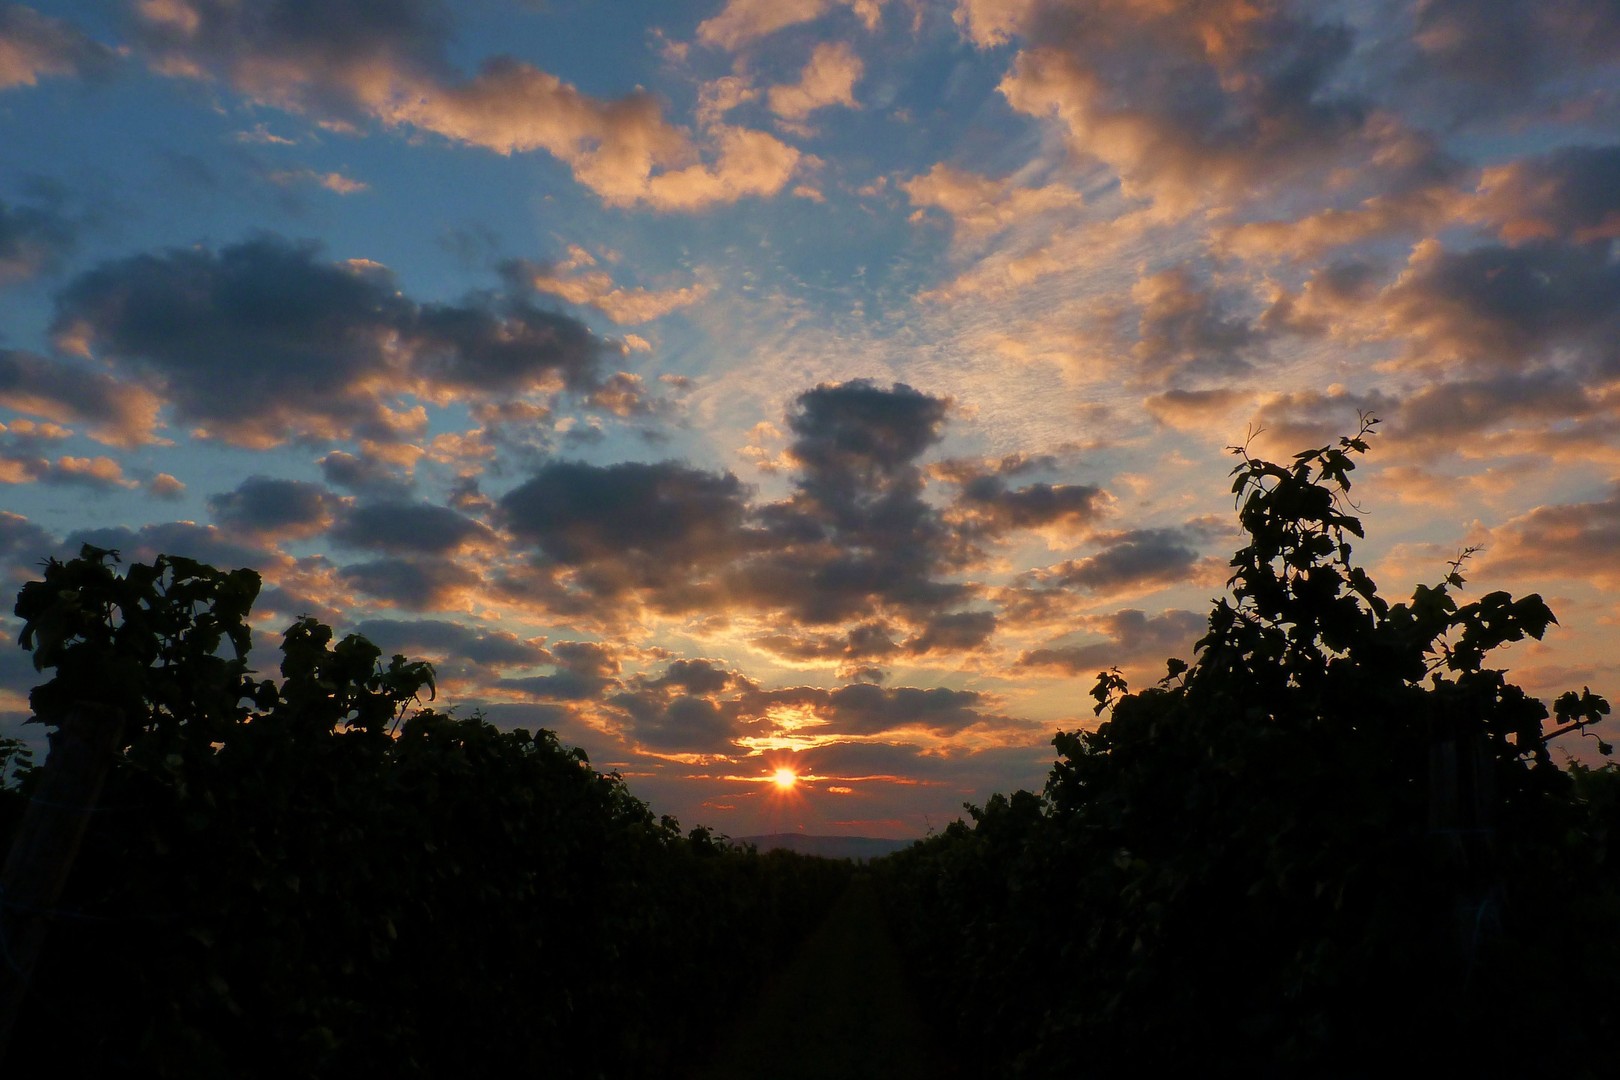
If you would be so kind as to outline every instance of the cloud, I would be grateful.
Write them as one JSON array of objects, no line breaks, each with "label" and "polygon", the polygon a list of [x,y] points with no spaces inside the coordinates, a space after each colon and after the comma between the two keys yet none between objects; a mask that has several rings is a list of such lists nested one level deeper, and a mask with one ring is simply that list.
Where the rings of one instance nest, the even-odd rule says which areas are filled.
[{"label": "cloud", "polygon": [[346,584],[388,605],[416,611],[453,611],[467,608],[467,595],[480,584],[479,574],[448,558],[390,556],[338,568],[338,577]]},{"label": "cloud", "polygon": [[22,351],[0,349],[0,404],[19,411],[63,423],[80,422],[91,424],[93,438],[115,445],[131,446],[154,441],[162,399],[145,387],[78,364]]},{"label": "cloud", "polygon": [[985,235],[999,231],[1040,215],[1077,209],[1082,205],[1083,197],[1079,191],[1060,183],[1036,187],[1017,186],[1016,177],[996,179],[959,169],[944,163],[937,163],[927,172],[900,183],[912,203],[921,209],[933,208],[950,215],[957,229],[970,235]]},{"label": "cloud", "polygon": [[217,527],[182,521],[153,524],[135,528],[120,526],[75,530],[64,539],[60,550],[76,556],[83,544],[118,551],[126,565],[141,562],[151,563],[159,554],[191,558],[221,569],[252,568],[269,576],[288,563],[287,559],[268,548],[243,539]]},{"label": "cloud", "polygon": [[[737,740],[758,717],[756,711],[761,696],[755,683],[706,659],[672,661],[661,677],[644,674],[631,677],[622,691],[608,695],[606,701],[621,733],[640,745],[657,750],[709,754],[735,753]],[[729,687],[737,687],[743,692],[726,697],[720,695]]]},{"label": "cloud", "polygon": [[800,621],[825,624],[892,607],[912,619],[953,606],[971,591],[942,577],[965,557],[944,517],[921,498],[925,480],[917,458],[939,439],[949,402],[898,383],[887,389],[863,379],[840,384],[823,384],[798,396],[787,422],[793,438],[786,455],[798,470],[793,497],[761,509],[759,517],[772,542],[771,551],[740,566],[730,581],[734,592],[760,607],[784,610]]},{"label": "cloud", "polygon": [[54,486],[79,486],[104,491],[138,486],[136,482],[125,478],[120,463],[108,457],[59,456],[53,460],[44,457],[16,456],[0,453],[0,483],[7,484],[41,483]]},{"label": "cloud", "polygon": [[1247,391],[1228,388],[1202,390],[1171,389],[1146,398],[1143,404],[1148,413],[1161,423],[1180,429],[1200,429],[1254,400],[1253,394]]},{"label": "cloud", "polygon": [[1287,258],[1299,260],[1315,259],[1326,252],[1392,236],[1419,234],[1441,227],[1462,215],[1468,204],[1468,196],[1447,180],[1411,190],[1383,193],[1368,197],[1352,208],[1329,208],[1302,217],[1247,222],[1215,232],[1214,244],[1222,253],[1249,259]]},{"label": "cloud", "polygon": [[10,511],[0,510],[0,565],[7,580],[15,580],[21,575],[28,577],[36,576],[34,567],[57,547],[53,537],[22,515]]},{"label": "cloud", "polygon": [[1139,306],[1138,340],[1132,350],[1140,379],[1162,381],[1204,377],[1225,378],[1250,370],[1246,357],[1257,351],[1261,337],[1250,321],[1232,313],[1229,301],[1197,283],[1185,268],[1177,267],[1141,278],[1133,287],[1132,298]]},{"label": "cloud", "polygon": [[121,371],[147,395],[165,399],[177,419],[197,425],[205,435],[239,445],[265,447],[294,438],[337,439],[355,435],[394,443],[421,430],[426,418],[405,396],[441,404],[450,400],[587,390],[598,386],[606,345],[577,320],[531,307],[520,300],[484,296],[462,304],[418,303],[403,295],[389,270],[364,260],[334,263],[323,261],[316,245],[263,236],[215,251],[204,248],[175,249],[108,262],[76,278],[58,296],[54,330],[61,349],[94,355]]},{"label": "cloud", "polygon": [[618,677],[622,667],[609,648],[597,643],[578,641],[564,641],[545,652],[541,661],[554,667],[552,674],[500,680],[497,685],[503,690],[516,691],[532,699],[562,702],[592,701],[600,698],[609,691],[616,691],[623,686]]},{"label": "cloud", "polygon": [[1108,640],[1083,644],[1053,645],[1022,653],[1016,662],[1020,667],[1053,668],[1071,675],[1087,675],[1116,666],[1123,667],[1179,656],[1190,659],[1190,646],[1207,628],[1207,617],[1186,610],[1167,610],[1151,617],[1139,609],[1123,609],[1110,615],[1080,617],[1081,629],[1091,633],[1104,635]]},{"label": "cloud", "polygon": [[647,464],[627,462],[601,467],[580,462],[552,461],[499,500],[499,519],[514,538],[536,550],[539,570],[571,570],[575,585],[602,599],[639,591],[663,610],[695,610],[715,601],[713,584],[703,584],[711,572],[739,555],[745,546],[746,492],[735,476],[690,468],[676,463]]},{"label": "cloud", "polygon": [[1429,364],[1452,361],[1519,369],[1559,348],[1575,353],[1582,368],[1620,371],[1611,349],[1620,327],[1620,266],[1609,257],[1606,244],[1567,245],[1551,241],[1529,241],[1517,247],[1485,245],[1453,253],[1435,240],[1419,244],[1401,278],[1380,297],[1380,308],[1392,331],[1409,340],[1408,355]]},{"label": "cloud", "polygon": [[503,274],[538,291],[555,295],[571,303],[594,307],[616,323],[633,325],[649,322],[702,300],[708,293],[708,287],[701,283],[668,290],[649,290],[640,287],[628,288],[618,285],[606,271],[595,269],[596,261],[586,250],[574,247],[566,259],[537,264],[519,260],[503,266]]},{"label": "cloud", "polygon": [[977,545],[1017,529],[1076,526],[1095,515],[1104,497],[1095,486],[1034,483],[1011,488],[1004,477],[1023,470],[1016,462],[995,473],[959,463],[941,471],[962,489],[945,512],[924,498],[927,475],[921,457],[939,441],[950,401],[905,386],[858,381],[818,386],[797,396],[786,420],[792,441],[780,458],[792,477],[791,492],[777,501],[759,501],[731,474],[697,469],[679,462],[595,464],[550,460],[499,499],[495,520],[529,555],[526,562],[502,572],[500,585],[512,598],[562,611],[633,614],[638,603],[669,615],[705,611],[722,618],[737,614],[771,627],[753,634],[755,643],[787,659],[863,662],[906,648],[914,654],[977,648],[995,627],[991,613],[961,610],[980,590],[960,574],[983,557]]},{"label": "cloud", "polygon": [[[734,202],[746,197],[764,197],[778,194],[795,174],[804,157],[798,150],[763,132],[721,125],[709,131],[716,150],[714,164],[698,162],[652,175],[634,188],[634,197],[656,209],[692,212],[714,204]],[[634,201],[625,195],[618,202]]]},{"label": "cloud", "polygon": [[77,229],[66,218],[47,208],[8,205],[0,199],[0,285],[56,269],[65,255],[73,249]]},{"label": "cloud", "polygon": [[1501,374],[1487,378],[1446,380],[1429,383],[1403,398],[1390,418],[1389,434],[1402,439],[1457,447],[1481,432],[1526,424],[1549,426],[1602,413],[1597,395],[1568,374],[1548,368],[1530,372]]},{"label": "cloud", "polygon": [[187,489],[186,485],[173,475],[165,472],[159,472],[148,482],[147,491],[155,498],[166,500],[175,500],[180,498]]},{"label": "cloud", "polygon": [[274,184],[285,187],[300,184],[314,184],[339,195],[349,195],[361,193],[370,189],[368,184],[343,175],[337,172],[329,172],[323,173],[308,169],[280,170],[267,173],[265,178]]},{"label": "cloud", "polygon": [[1340,72],[1352,49],[1352,32],[1341,24],[1314,21],[1272,0],[1223,0],[1189,7],[1146,0],[1110,0],[1079,6],[1048,0],[1025,3],[972,0],[958,7],[958,22],[974,42],[984,48],[1018,37],[1027,41],[1000,87],[1011,107],[1032,116],[1055,116],[1076,152],[1106,162],[1119,174],[1127,194],[1150,197],[1172,209],[1187,209],[1205,202],[1250,197],[1371,141],[1368,103],[1341,88]]},{"label": "cloud", "polygon": [[442,7],[422,0],[384,0],[364,5],[323,5],[283,1],[245,6],[221,0],[163,0],[140,7],[142,40],[160,71],[183,77],[220,79],[259,102],[353,128],[369,119],[390,127],[408,127],[504,154],[542,150],[567,163],[578,181],[609,205],[689,211],[750,196],[769,196],[781,190],[798,166],[799,152],[764,133],[716,127],[700,147],[685,131],[664,120],[658,100],[641,89],[611,101],[594,98],[556,76],[508,56],[489,57],[471,79],[458,76],[446,56],[450,32]]},{"label": "cloud", "polygon": [[1463,115],[1477,115],[1488,110],[1519,111],[1545,93],[1550,99],[1570,71],[1609,64],[1620,58],[1620,14],[1613,5],[1582,0],[1429,0],[1416,6],[1413,39],[1418,51],[1410,78],[1433,94],[1436,81],[1444,83],[1449,105]]},{"label": "cloud", "polygon": [[771,112],[783,120],[793,122],[803,121],[815,110],[837,105],[852,109],[859,108],[852,91],[864,72],[864,64],[846,42],[817,44],[797,83],[772,86],[766,95]]},{"label": "cloud", "polygon": [[216,522],[225,528],[267,540],[306,538],[327,530],[342,507],[342,501],[321,485],[309,482],[256,475],[248,478],[231,491],[208,496],[207,504]]},{"label": "cloud", "polygon": [[1583,582],[1603,591],[1620,587],[1620,568],[1614,553],[1620,550],[1620,487],[1615,487],[1600,499],[1584,502],[1538,506],[1492,530],[1483,553],[1480,574],[1473,576],[1509,574],[1521,580],[1541,581],[1559,579]]},{"label": "cloud", "polygon": [[389,500],[364,502],[344,508],[330,532],[332,540],[347,546],[397,553],[435,555],[444,555],[491,543],[494,535],[488,527],[448,507]]},{"label": "cloud", "polygon": [[1201,557],[1198,545],[1201,530],[1191,525],[1180,528],[1144,528],[1101,534],[1095,538],[1102,546],[1096,554],[1021,573],[997,595],[1006,622],[1016,624],[1038,624],[1065,617],[1074,609],[1076,592],[1095,597],[1115,597],[1147,594],[1168,587],[1220,580],[1225,559]]},{"label": "cloud", "polygon": [[363,448],[359,455],[336,449],[322,457],[317,461],[327,483],[361,494],[397,498],[403,497],[411,487],[409,475],[401,475],[399,464],[377,452],[379,447]]},{"label": "cloud", "polygon": [[1039,529],[1055,525],[1067,532],[1080,532],[1104,513],[1110,502],[1109,496],[1100,488],[1092,485],[1033,483],[1015,488],[1008,486],[1004,472],[958,466],[947,472],[949,479],[960,488],[951,508],[952,515],[969,533],[990,537],[1021,529]]},{"label": "cloud", "polygon": [[886,658],[898,652],[900,647],[894,640],[895,626],[883,621],[871,621],[857,624],[837,633],[806,633],[784,628],[754,639],[754,643],[781,657],[802,661],[835,659],[849,663]]},{"label": "cloud", "polygon": [[905,650],[915,656],[938,651],[957,652],[976,650],[984,646],[996,629],[998,621],[996,614],[988,611],[964,611],[937,614],[929,618],[920,632],[904,643]]},{"label": "cloud", "polygon": [[727,0],[725,7],[716,15],[698,24],[697,39],[703,44],[733,50],[788,27],[812,21],[839,7],[848,7],[869,30],[874,29],[880,20],[883,0]]},{"label": "cloud", "polygon": [[943,688],[881,687],[865,683],[854,683],[832,690],[821,710],[830,730],[840,734],[873,735],[905,729],[920,729],[934,736],[952,735],[984,722],[987,718],[981,710],[986,703],[984,695],[976,691]]},{"label": "cloud", "polygon": [[357,624],[353,630],[378,646],[386,654],[400,653],[408,656],[428,658],[438,664],[448,660],[472,665],[479,668],[502,669],[510,667],[526,668],[554,662],[555,656],[536,641],[523,639],[508,631],[479,630],[446,620],[425,619],[421,620],[367,619]]},{"label": "cloud", "polygon": [[769,689],[712,659],[673,660],[661,674],[636,674],[624,680],[623,690],[606,696],[611,725],[631,742],[658,751],[730,756],[767,746],[814,745],[831,760],[844,738],[946,738],[1007,718],[992,711],[993,701],[978,691],[941,688],[884,687],[858,682],[831,689],[803,686]]},{"label": "cloud", "polygon": [[1579,145],[1489,168],[1481,175],[1476,215],[1496,224],[1503,242],[1515,244],[1546,240],[1559,240],[1574,244],[1605,243],[1620,237],[1620,145],[1599,146]]},{"label": "cloud", "polygon": [[4,3],[0,5],[0,90],[21,86],[35,86],[40,77],[102,74],[112,67],[116,53],[93,40],[69,21],[42,15],[32,8],[20,4]]}]

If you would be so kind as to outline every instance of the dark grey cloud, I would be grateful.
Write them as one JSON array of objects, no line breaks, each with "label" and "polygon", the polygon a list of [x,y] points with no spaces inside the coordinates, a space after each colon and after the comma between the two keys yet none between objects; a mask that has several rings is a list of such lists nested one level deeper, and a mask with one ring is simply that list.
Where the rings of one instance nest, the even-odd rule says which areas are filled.
[{"label": "dark grey cloud", "polygon": [[482,668],[530,667],[550,662],[553,655],[542,646],[506,631],[478,630],[452,621],[435,619],[409,620],[387,619],[367,619],[355,626],[355,631],[383,649],[385,653],[461,660]]},{"label": "dark grey cloud", "polygon": [[501,680],[497,685],[504,689],[515,690],[536,699],[561,702],[577,702],[597,700],[610,690],[617,690],[622,685],[618,677],[622,667],[610,648],[598,643],[579,641],[559,642],[545,653],[544,661],[556,669],[550,674]]},{"label": "dark grey cloud", "polygon": [[870,614],[875,607],[892,608],[915,619],[952,606],[969,597],[969,589],[942,579],[943,575],[966,561],[958,536],[940,513],[923,500],[924,476],[918,458],[939,439],[949,403],[900,383],[884,389],[865,379],[841,384],[823,384],[798,396],[787,423],[794,436],[787,453],[798,469],[792,498],[760,509],[759,519],[770,538],[771,551],[738,567],[728,582],[733,593],[761,607],[784,610],[801,622],[826,624]]},{"label": "dark grey cloud", "polygon": [[1086,629],[1106,636],[1109,640],[1079,644],[1053,645],[1025,652],[1016,660],[1019,667],[1053,668],[1074,675],[1088,675],[1111,667],[1178,656],[1184,659],[1191,659],[1191,645],[1207,630],[1207,616],[1184,610],[1167,610],[1151,617],[1139,609],[1123,609],[1111,615],[1086,620]]},{"label": "dark grey cloud", "polygon": [[823,384],[799,395],[787,422],[795,437],[789,451],[802,470],[799,488],[829,510],[849,509],[859,515],[862,501],[920,487],[916,459],[940,438],[949,403],[897,382],[886,390],[868,380],[859,379],[840,384]]},{"label": "dark grey cloud", "polygon": [[1106,546],[1098,554],[1081,559],[1066,561],[1051,571],[1050,582],[1066,587],[1078,587],[1093,592],[1110,592],[1122,587],[1133,587],[1148,583],[1171,583],[1188,579],[1200,555],[1185,530],[1157,528],[1124,531],[1100,537]]},{"label": "dark grey cloud", "polygon": [[1620,235],[1620,146],[1576,145],[1488,169],[1481,184],[1483,207],[1508,243],[1550,238],[1568,242],[1607,244]]},{"label": "dark grey cloud", "polygon": [[71,251],[76,239],[77,227],[65,217],[50,208],[10,205],[0,199],[0,285],[56,268],[63,257]]},{"label": "dark grey cloud", "polygon": [[1248,195],[1267,190],[1339,156],[1367,134],[1372,106],[1344,75],[1355,41],[1350,28],[1304,6],[1222,0],[1190,7],[1118,2],[1078,5],[1059,0],[1043,0],[1017,8],[982,5],[966,25],[981,45],[1012,32],[1027,41],[1002,89],[1016,109],[1039,115],[1053,113],[1069,130],[1075,150],[1106,159],[1133,189],[1150,187],[1176,198]]},{"label": "dark grey cloud", "polygon": [[1375,302],[1388,277],[1388,268],[1377,262],[1360,258],[1343,258],[1315,267],[1298,293],[1282,292],[1261,317],[1258,324],[1269,331],[1285,329],[1296,333],[1318,336],[1328,333],[1337,318],[1345,312]]},{"label": "dark grey cloud", "polygon": [[822,714],[829,722],[827,730],[841,734],[872,735],[904,728],[920,728],[934,735],[951,735],[993,718],[984,711],[986,700],[979,692],[944,688],[882,687],[866,683],[855,683],[830,691]]},{"label": "dark grey cloud", "polygon": [[798,396],[788,417],[793,493],[777,502],[757,503],[736,477],[674,462],[602,465],[550,460],[499,500],[495,520],[532,552],[527,568],[510,572],[500,583],[508,593],[551,608],[610,611],[612,603],[632,598],[664,612],[736,610],[779,617],[779,627],[756,642],[786,658],[836,660],[845,665],[882,658],[903,648],[914,653],[978,648],[995,627],[993,614],[959,610],[980,591],[959,577],[983,556],[978,544],[1010,530],[1092,518],[1106,497],[1094,486],[1037,483],[1011,488],[1005,478],[1052,465],[1013,457],[997,466],[950,463],[932,471],[958,487],[957,498],[943,511],[925,499],[924,454],[940,440],[949,402],[898,384],[886,388],[860,380],[818,386]]},{"label": "dark grey cloud", "polygon": [[339,544],[389,552],[440,555],[494,539],[490,528],[448,507],[399,501],[379,501],[362,503],[346,508],[329,534]]},{"label": "dark grey cloud", "polygon": [[[660,676],[640,675],[632,678],[624,691],[607,696],[606,703],[619,721],[621,732],[639,745],[662,751],[720,754],[735,752],[735,742],[759,716],[761,694],[756,684],[737,673],[727,671],[711,661],[699,659],[673,661]],[[725,690],[738,688],[741,692],[722,697]]]},{"label": "dark grey cloud", "polygon": [[1603,407],[1592,391],[1568,373],[1545,368],[1523,373],[1509,373],[1488,378],[1448,380],[1429,383],[1403,399],[1390,417],[1389,434],[1414,441],[1436,440],[1453,447],[1469,435],[1517,424],[1550,424],[1600,414]]},{"label": "dark grey cloud", "polygon": [[413,487],[410,478],[401,474],[396,467],[373,454],[366,453],[354,454],[336,449],[318,460],[323,476],[329,484],[360,494],[389,499],[403,499]]},{"label": "dark grey cloud", "polygon": [[754,639],[756,644],[782,657],[799,660],[836,660],[849,661],[879,659],[896,653],[900,647],[894,639],[896,628],[891,624],[880,620],[855,624],[839,632],[825,633],[803,632],[786,629]]},{"label": "dark grey cloud", "polygon": [[316,483],[255,475],[248,478],[231,491],[209,496],[206,501],[215,521],[225,528],[258,535],[282,538],[308,537],[328,528],[342,504],[329,490]]},{"label": "dark grey cloud", "polygon": [[0,509],[0,578],[9,583],[20,583],[39,577],[39,567],[45,558],[57,552],[59,546],[54,537],[22,515]]},{"label": "dark grey cloud", "polygon": [[[402,66],[425,71],[444,71],[443,49],[450,36],[447,14],[440,0],[368,0],[362,3],[327,3],[320,0],[271,0],[245,5],[225,0],[185,0],[186,19],[166,19],[151,13],[136,24],[138,40],[158,58],[170,56],[217,65],[242,87],[289,108],[358,120],[366,115],[365,69]],[[298,79],[276,78],[269,62],[295,66]]]},{"label": "dark grey cloud", "polygon": [[947,512],[967,539],[989,539],[1015,529],[1037,528],[1058,523],[1079,529],[1101,515],[1109,498],[1099,486],[1038,482],[1011,488],[1007,479],[1059,468],[1059,461],[1052,455],[1011,454],[994,461],[952,459],[936,463],[930,471],[959,489]]},{"label": "dark grey cloud", "polygon": [[0,90],[21,86],[32,86],[42,77],[79,75],[96,76],[107,73],[117,60],[115,51],[93,40],[80,28],[69,21],[44,15],[29,6],[13,3],[0,3]]},{"label": "dark grey cloud", "polygon": [[862,681],[831,689],[801,685],[767,690],[743,674],[706,658],[671,661],[661,673],[643,673],[626,678],[620,691],[606,695],[604,703],[619,733],[630,742],[660,751],[732,755],[739,752],[740,738],[779,733],[777,716],[784,713],[800,719],[807,713],[821,722],[813,729],[818,735],[866,737],[901,731],[921,731],[936,736],[951,735],[987,722],[1004,722],[1007,718],[995,712],[991,700],[977,691],[907,687],[888,688]]},{"label": "dark grey cloud", "polygon": [[1252,358],[1264,345],[1263,337],[1248,318],[1234,310],[1236,301],[1197,281],[1188,269],[1179,266],[1141,279],[1132,294],[1139,304],[1137,340],[1133,350],[1139,380],[1157,383],[1204,379],[1223,379],[1250,370]]},{"label": "dark grey cloud", "polygon": [[408,610],[425,611],[460,608],[462,594],[480,583],[479,575],[449,559],[425,557],[385,557],[364,562],[342,566],[338,571],[339,578],[350,586],[373,597]]},{"label": "dark grey cloud", "polygon": [[1379,390],[1352,392],[1334,388],[1327,391],[1305,390],[1267,395],[1262,406],[1255,414],[1249,426],[1263,438],[1266,451],[1276,454],[1291,454],[1305,447],[1316,447],[1332,444],[1334,440],[1356,430],[1359,416],[1365,415],[1382,419],[1392,415],[1400,408],[1400,398],[1394,394]]},{"label": "dark grey cloud", "polygon": [[988,611],[964,611],[938,614],[930,617],[918,633],[904,643],[905,650],[914,655],[936,652],[958,652],[975,650],[983,646],[993,634],[998,622],[996,615]]},{"label": "dark grey cloud", "polygon": [[151,440],[160,401],[143,388],[87,366],[61,358],[48,358],[34,353],[0,348],[0,405],[62,423],[86,422],[94,436],[109,443],[132,445]]},{"label": "dark grey cloud", "polygon": [[515,538],[535,549],[540,568],[567,568],[576,571],[579,588],[605,599],[641,590],[651,604],[669,610],[690,610],[715,601],[713,587],[701,587],[703,577],[749,549],[753,532],[744,526],[749,509],[744,485],[731,473],[712,473],[672,462],[649,464],[629,462],[606,466],[555,460],[499,500],[498,517]]},{"label": "dark grey cloud", "polygon": [[645,685],[658,688],[672,687],[690,695],[714,695],[737,683],[737,676],[707,659],[677,659],[668,664],[663,675]]},{"label": "dark grey cloud", "polygon": [[586,393],[597,385],[606,347],[579,321],[498,296],[475,297],[462,304],[420,304],[402,295],[391,272],[370,262],[325,262],[317,245],[265,235],[215,251],[200,247],[133,256],[103,264],[72,281],[58,296],[54,328],[59,339],[87,347],[163,397],[180,420],[200,425],[214,438],[249,445],[267,445],[296,437],[396,439],[415,430],[421,421],[402,406],[408,395],[484,397],[570,389]]},{"label": "dark grey cloud", "polygon": [[1399,282],[1384,293],[1381,303],[1394,329],[1409,337],[1413,356],[1424,359],[1455,359],[1521,370],[1555,349],[1573,350],[1586,371],[1620,372],[1620,267],[1610,256],[1606,245],[1535,241],[1515,248],[1492,244],[1455,252],[1442,250],[1419,251]]},{"label": "dark grey cloud", "polygon": [[988,536],[998,535],[1015,529],[1035,528],[1058,523],[1079,527],[1097,518],[1108,502],[1106,493],[1097,486],[1038,482],[1011,489],[1000,474],[982,473],[959,478],[960,492],[952,509],[969,523],[972,532]]},{"label": "dark grey cloud", "polygon": [[1078,593],[1100,596],[1146,591],[1196,581],[1211,564],[1225,562],[1200,556],[1200,546],[1208,537],[1197,523],[1176,528],[1150,528],[1101,534],[1095,538],[1102,546],[1096,554],[1020,574],[998,594],[1002,620],[1013,624],[1043,622],[1069,612]]},{"label": "dark grey cloud", "polygon": [[144,526],[137,529],[122,526],[77,530],[68,534],[61,546],[58,555],[65,557],[77,556],[83,544],[119,551],[125,565],[136,562],[151,563],[159,554],[185,557],[225,570],[240,568],[263,570],[277,560],[275,553],[268,549],[248,543],[212,525],[200,525],[190,522],[171,522]]},{"label": "dark grey cloud", "polygon": [[1443,80],[1447,103],[1463,115],[1476,116],[1489,110],[1517,111],[1532,103],[1548,103],[1572,70],[1611,64],[1620,59],[1620,9],[1605,0],[1427,0],[1416,5],[1413,40],[1421,53],[1410,78],[1432,91]]}]

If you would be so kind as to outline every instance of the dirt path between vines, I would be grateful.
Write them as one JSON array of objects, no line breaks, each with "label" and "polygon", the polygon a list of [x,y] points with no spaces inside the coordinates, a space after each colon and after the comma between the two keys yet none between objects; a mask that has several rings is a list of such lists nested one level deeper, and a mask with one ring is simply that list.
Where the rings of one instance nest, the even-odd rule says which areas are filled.
[{"label": "dirt path between vines", "polygon": [[886,926],[874,888],[865,874],[859,874],[795,957],[767,986],[756,1011],[726,1040],[711,1067],[696,1074],[702,1080],[798,1080],[939,1078],[954,1076],[929,1027]]}]

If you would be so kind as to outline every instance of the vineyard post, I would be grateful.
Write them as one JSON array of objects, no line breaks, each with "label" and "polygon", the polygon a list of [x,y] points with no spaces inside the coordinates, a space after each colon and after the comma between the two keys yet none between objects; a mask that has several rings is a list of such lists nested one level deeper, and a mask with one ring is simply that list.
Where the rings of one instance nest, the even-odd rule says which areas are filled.
[{"label": "vineyard post", "polygon": [[54,910],[70,874],[80,846],[121,739],[125,719],[118,710],[82,704],[68,713],[49,735],[50,750],[0,875],[0,1062],[4,1062]]}]

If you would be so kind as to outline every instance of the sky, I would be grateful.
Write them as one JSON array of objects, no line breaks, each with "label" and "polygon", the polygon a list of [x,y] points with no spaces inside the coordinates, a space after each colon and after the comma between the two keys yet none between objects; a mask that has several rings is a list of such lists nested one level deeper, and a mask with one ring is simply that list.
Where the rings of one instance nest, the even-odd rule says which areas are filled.
[{"label": "sky", "polygon": [[[132,0],[0,5],[0,570],[8,592],[88,542],[143,562],[162,552],[261,572],[254,665],[273,675],[280,632],[304,614],[436,666],[440,705],[505,726],[552,729],[659,811],[736,836],[778,831],[919,837],[994,793],[1043,783],[1054,732],[1095,724],[1088,690],[1103,667],[1146,687],[1199,637],[1237,546],[1228,447],[1283,457],[1354,432],[1363,413],[1381,420],[1353,492],[1369,536],[1355,553],[1391,600],[1438,581],[1466,547],[1467,600],[1498,589],[1546,596],[1560,625],[1497,658],[1534,695],[1620,688],[1620,7],[1609,0],[648,0]],[[0,649],[0,734],[25,735],[30,659]],[[1564,737],[1566,752],[1589,761],[1595,739]]]}]

